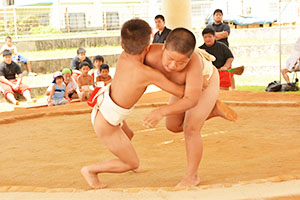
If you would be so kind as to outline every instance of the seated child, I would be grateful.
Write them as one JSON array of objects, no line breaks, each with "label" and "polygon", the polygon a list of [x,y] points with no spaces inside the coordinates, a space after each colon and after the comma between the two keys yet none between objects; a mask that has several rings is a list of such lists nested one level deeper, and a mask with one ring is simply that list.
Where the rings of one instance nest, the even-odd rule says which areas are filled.
[{"label": "seated child", "polygon": [[95,69],[93,71],[91,69],[90,73],[92,71],[91,76],[93,77],[94,83],[96,86],[96,79],[99,75],[100,77],[101,72],[100,74],[100,66],[104,63],[104,59],[103,56],[99,55],[96,55],[93,60],[93,65],[94,63]]},{"label": "seated child", "polygon": [[0,54],[2,54],[5,49],[10,50],[14,56],[12,58],[13,61],[17,63],[20,61],[21,62],[25,64],[26,64],[28,72],[28,76],[36,76],[37,74],[33,72],[32,72],[31,68],[31,64],[29,60],[23,56],[19,54],[18,55],[17,48],[14,44],[13,46],[12,38],[9,36],[7,36],[5,40],[5,44],[2,47],[0,51]]},{"label": "seated child", "polygon": [[66,91],[66,87],[64,83],[63,73],[59,72],[60,71],[54,73],[54,78],[52,88],[48,101],[48,106],[51,106],[62,105],[70,102]]},{"label": "seated child", "polygon": [[[112,77],[109,74],[109,66],[106,64],[102,64],[100,67],[100,71],[101,75],[96,78],[97,86],[105,86],[111,82],[112,81]],[[99,83],[100,81],[100,85]]]},{"label": "seated child", "polygon": [[76,82],[78,78],[81,73],[79,67],[79,65],[83,62],[87,62],[88,64],[89,69],[93,69],[93,65],[89,57],[86,56],[86,50],[83,48],[78,48],[77,52],[77,56],[74,57],[71,62],[71,67],[70,67],[73,72],[72,76]]},{"label": "seated child", "polygon": [[0,64],[0,90],[9,101],[16,105],[19,105],[19,103],[15,98],[14,94],[16,93],[14,92],[22,93],[26,100],[31,103],[31,102],[35,103],[36,99],[31,99],[30,89],[27,85],[23,84],[22,81],[23,77],[21,68],[18,64],[13,61],[12,60],[12,54],[10,50],[5,49],[3,52],[3,57],[4,61]]},{"label": "seated child", "polygon": [[[64,68],[63,70],[62,68],[63,79],[64,77],[64,82],[66,86],[66,91],[70,100],[73,99],[77,99],[79,98],[78,94],[80,93],[79,90],[78,86],[75,80],[73,79],[72,74],[72,70],[68,68]],[[49,96],[52,89],[52,85],[54,84],[52,84],[47,88],[46,92],[46,96]]]},{"label": "seated child", "polygon": [[81,101],[83,101],[87,99],[93,90],[95,85],[94,84],[93,77],[90,75],[88,73],[90,69],[88,63],[86,62],[82,62],[81,64],[80,62],[79,68],[81,72],[81,74],[78,78],[78,87],[80,92],[79,97]]}]

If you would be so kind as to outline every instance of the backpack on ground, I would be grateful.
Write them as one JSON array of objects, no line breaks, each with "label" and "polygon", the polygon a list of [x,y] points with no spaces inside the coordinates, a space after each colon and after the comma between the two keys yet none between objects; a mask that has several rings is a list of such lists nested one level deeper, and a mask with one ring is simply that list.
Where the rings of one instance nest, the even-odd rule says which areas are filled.
[{"label": "backpack on ground", "polygon": [[298,91],[299,89],[299,87],[297,87],[296,83],[292,82],[294,83],[290,83],[282,84],[281,91],[285,92],[286,91]]},{"label": "backpack on ground", "polygon": [[276,92],[281,91],[282,85],[280,82],[281,81],[274,81],[270,83],[269,83],[265,90],[267,92]]}]

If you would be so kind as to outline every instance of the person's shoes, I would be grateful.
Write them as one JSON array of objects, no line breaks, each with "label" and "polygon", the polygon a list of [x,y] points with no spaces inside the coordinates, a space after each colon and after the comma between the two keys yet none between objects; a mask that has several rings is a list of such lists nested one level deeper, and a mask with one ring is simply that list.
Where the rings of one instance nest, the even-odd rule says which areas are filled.
[{"label": "person's shoes", "polygon": [[31,72],[30,73],[29,71],[28,76],[37,76],[37,73]]}]

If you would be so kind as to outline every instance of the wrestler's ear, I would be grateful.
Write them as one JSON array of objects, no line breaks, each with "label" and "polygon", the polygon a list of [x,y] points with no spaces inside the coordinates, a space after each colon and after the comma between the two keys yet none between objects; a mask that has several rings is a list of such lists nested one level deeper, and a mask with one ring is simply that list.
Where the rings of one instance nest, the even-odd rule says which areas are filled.
[{"label": "wrestler's ear", "polygon": [[162,48],[163,51],[165,49],[166,41],[164,41]]},{"label": "wrestler's ear", "polygon": [[148,46],[146,48],[146,52],[149,52],[150,48],[150,44],[148,44]]}]

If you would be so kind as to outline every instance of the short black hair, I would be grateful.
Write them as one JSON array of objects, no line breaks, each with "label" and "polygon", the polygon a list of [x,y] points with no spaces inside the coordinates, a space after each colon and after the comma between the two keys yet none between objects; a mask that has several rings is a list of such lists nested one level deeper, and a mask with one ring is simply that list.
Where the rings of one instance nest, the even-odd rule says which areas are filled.
[{"label": "short black hair", "polygon": [[8,55],[12,55],[12,52],[10,50],[6,49],[3,51],[3,57]]},{"label": "short black hair", "polygon": [[163,15],[157,15],[156,14],[155,19],[162,19],[160,20],[165,21],[165,19]]},{"label": "short black hair", "polygon": [[80,47],[80,48],[77,49],[77,55],[78,55],[82,53],[86,53],[86,50],[85,49]]},{"label": "short black hair", "polygon": [[79,69],[80,69],[84,66],[88,66],[89,68],[89,63],[85,61],[83,63],[82,61],[79,65]]},{"label": "short black hair", "polygon": [[204,36],[204,34],[213,34],[211,35],[215,36],[215,30],[213,28],[207,27],[202,31],[202,36]]},{"label": "short black hair", "polygon": [[193,33],[187,29],[185,28],[183,28],[179,27],[181,28],[176,28],[169,33],[165,42],[165,48],[169,50],[173,50],[177,52],[185,55],[189,57],[191,56],[194,51],[196,43],[196,39]]},{"label": "short black hair", "polygon": [[9,36],[8,35],[5,39],[5,41],[8,39],[12,40],[13,39]]},{"label": "short black hair", "polygon": [[221,9],[216,9],[213,14],[214,15],[217,13],[221,13],[223,16],[223,13]]},{"label": "short black hair", "polygon": [[110,70],[109,69],[109,65],[105,64],[101,64],[100,68],[100,72],[104,69]]},{"label": "short black hair", "polygon": [[104,62],[104,60],[103,56],[99,55],[96,55],[93,60],[94,63],[97,59],[98,60]]},{"label": "short black hair", "polygon": [[148,23],[145,21],[141,19],[136,18],[128,21],[124,23],[121,29],[121,41],[123,45],[124,51],[132,55],[141,54],[150,43],[150,39],[152,31],[152,30]]}]

